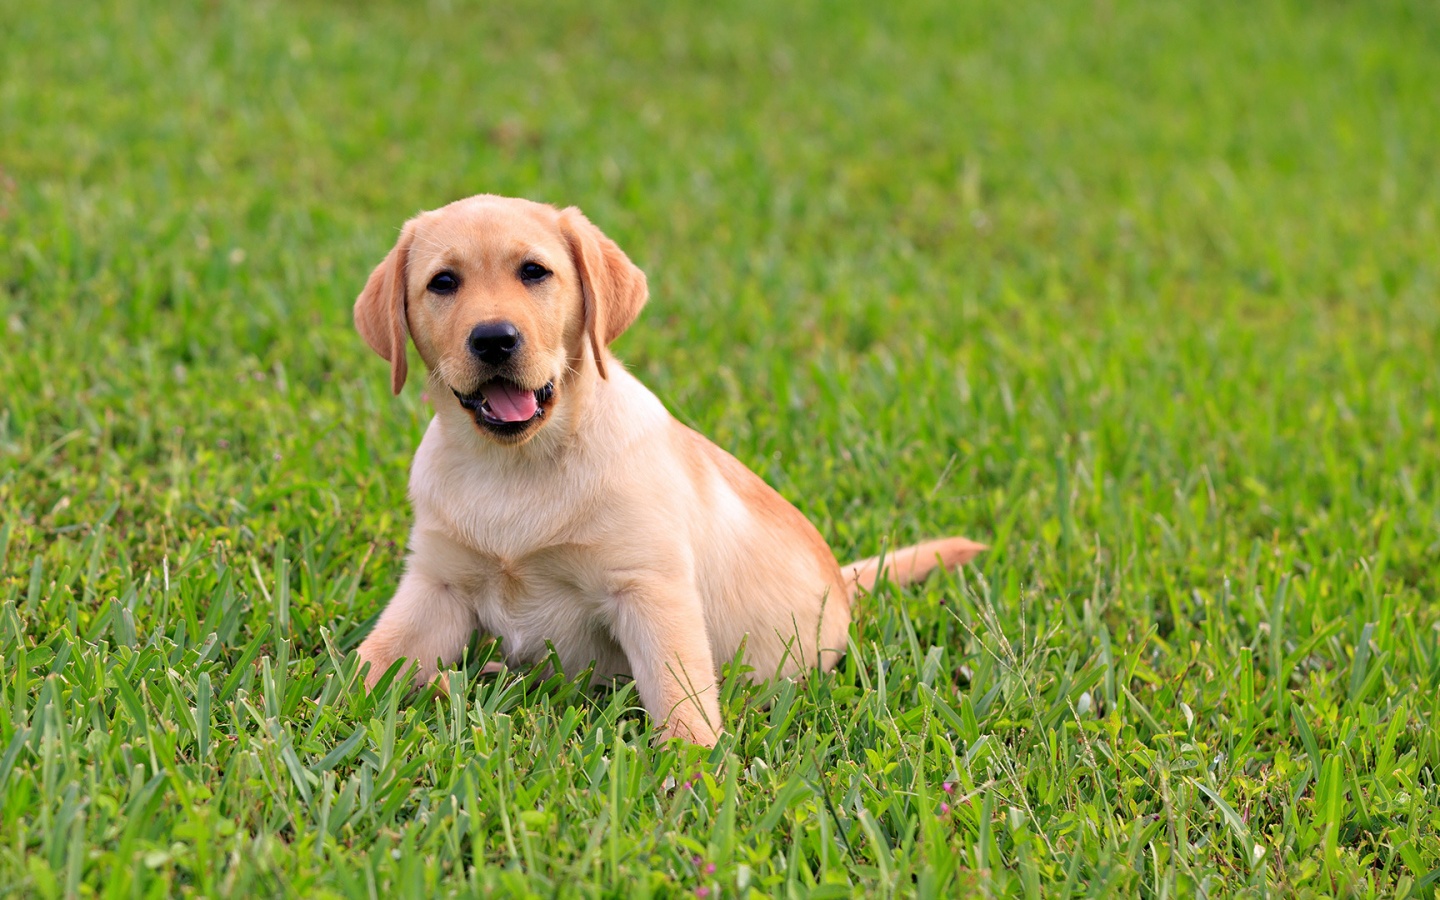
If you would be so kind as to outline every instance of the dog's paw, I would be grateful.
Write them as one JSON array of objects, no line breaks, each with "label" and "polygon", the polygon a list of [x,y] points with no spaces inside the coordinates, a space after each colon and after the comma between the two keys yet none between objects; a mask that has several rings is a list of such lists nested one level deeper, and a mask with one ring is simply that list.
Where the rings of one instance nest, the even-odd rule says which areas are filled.
[{"label": "dog's paw", "polygon": [[672,716],[659,730],[659,740],[662,742],[674,739],[713,749],[723,731],[700,717],[688,717]]}]

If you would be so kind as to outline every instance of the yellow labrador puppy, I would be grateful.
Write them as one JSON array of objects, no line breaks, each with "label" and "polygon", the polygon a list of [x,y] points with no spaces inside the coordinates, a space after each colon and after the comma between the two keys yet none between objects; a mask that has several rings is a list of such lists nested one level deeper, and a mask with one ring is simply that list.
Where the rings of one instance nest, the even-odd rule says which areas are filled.
[{"label": "yellow labrador puppy", "polygon": [[[800,512],[730,455],[672,417],[660,401],[616,361],[606,347],[633,322],[648,298],[646,276],[578,210],[483,194],[420,215],[406,223],[395,247],[371,275],[353,310],[358,331],[391,366],[391,388],[398,394],[407,377],[407,340],[413,340],[429,370],[429,395],[437,410],[414,459],[409,491],[415,514],[408,565],[396,593],[359,649],[369,687],[399,658],[409,658],[423,682],[457,659],[477,628],[500,638],[504,658],[516,665],[542,660],[551,642],[567,672],[593,663],[598,676],[632,676],[643,703],[665,734],[712,746],[721,728],[717,704],[718,667],[744,646],[744,658],[758,679],[833,666],[846,650],[851,600],[880,577],[879,558],[840,567],[822,537]],[[910,581],[937,567],[961,565],[985,548],[960,537],[897,551],[884,562],[897,582]]]}]

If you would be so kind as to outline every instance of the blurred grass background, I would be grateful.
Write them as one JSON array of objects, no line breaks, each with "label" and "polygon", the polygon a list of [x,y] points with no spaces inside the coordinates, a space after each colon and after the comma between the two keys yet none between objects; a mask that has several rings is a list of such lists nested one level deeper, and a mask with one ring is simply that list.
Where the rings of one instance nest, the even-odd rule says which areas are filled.
[{"label": "blurred grass background", "polygon": [[[1440,450],[1436,419],[1440,251],[1440,11],[1430,3],[1010,3],[793,6],[557,3],[534,9],[466,4],[0,3],[0,785],[0,890],[36,895],[277,892],[808,893],[1379,893],[1430,892],[1440,870],[1439,695]],[[814,519],[843,558],[934,533],[964,533],[995,545],[969,577],[879,597],[862,612],[848,662],[832,679],[729,696],[736,742],[707,761],[684,749],[654,748],[628,689],[597,695],[521,674],[467,688],[456,704],[355,696],[345,659],[398,579],[407,524],[405,469],[428,415],[417,389],[389,399],[382,365],[350,328],[349,305],[408,215],[480,191],[580,206],[650,274],[652,304],[615,350],[677,413],[753,467]],[[664,785],[691,768],[713,777],[698,789]]]}]

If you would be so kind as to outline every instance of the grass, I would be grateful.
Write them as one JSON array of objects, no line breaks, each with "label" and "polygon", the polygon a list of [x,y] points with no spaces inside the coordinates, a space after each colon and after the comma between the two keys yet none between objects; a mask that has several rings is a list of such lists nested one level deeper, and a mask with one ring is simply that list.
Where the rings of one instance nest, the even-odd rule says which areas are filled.
[{"label": "grass", "polygon": [[[326,895],[735,896],[1433,896],[1440,873],[1440,304],[1440,11],[1425,3],[1012,3],[798,4],[558,3],[544,9],[456,4],[22,3],[0,0],[0,840],[0,893],[19,896]],[[354,649],[401,574],[407,462],[428,415],[417,390],[389,399],[384,367],[351,329],[348,306],[408,214],[483,190],[580,205],[650,273],[653,302],[616,350],[670,406],[796,501],[845,558],[930,534],[963,533],[994,545],[973,569],[865,603],[840,670],[804,684],[726,685],[730,738],[714,752],[657,745],[632,689],[531,672],[453,680],[450,697],[357,690]]]}]

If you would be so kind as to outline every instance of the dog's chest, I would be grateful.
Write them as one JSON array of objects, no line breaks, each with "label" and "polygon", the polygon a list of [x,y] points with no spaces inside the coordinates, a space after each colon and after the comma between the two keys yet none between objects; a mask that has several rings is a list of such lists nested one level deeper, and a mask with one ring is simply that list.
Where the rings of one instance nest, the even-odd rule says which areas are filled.
[{"label": "dog's chest", "polygon": [[458,549],[454,582],[465,586],[465,592],[489,605],[517,610],[561,600],[572,606],[604,590],[587,542],[591,529],[579,520],[572,502],[548,492],[532,493],[524,502],[496,501],[495,486],[480,483],[451,494],[444,508],[427,518],[441,526],[439,530]]},{"label": "dog's chest", "polygon": [[609,636],[607,595],[604,572],[593,543],[603,524],[596,520],[596,485],[574,470],[533,471],[524,468],[450,464],[444,454],[432,454],[423,443],[411,478],[417,528],[442,539],[426,548],[426,562],[472,609],[482,630],[502,639],[502,652],[512,663],[535,662],[547,656],[547,641],[555,646],[568,670],[611,657],[617,652]]},{"label": "dog's chest", "polygon": [[513,663],[533,663],[545,658],[550,644],[556,647],[568,672],[613,654],[614,648],[609,629],[610,609],[598,573],[588,569],[581,549],[562,546],[519,559],[478,558],[475,580],[468,592],[482,630],[501,639],[502,653]]},{"label": "dog's chest", "polygon": [[444,439],[432,425],[416,455],[411,481],[411,498],[415,509],[417,526],[437,531],[479,556],[502,561],[515,561],[546,552],[560,544],[574,542],[584,528],[584,511],[594,490],[593,480],[574,468],[536,464],[497,463],[447,450]]},{"label": "dog's chest", "polygon": [[494,561],[502,573],[512,568],[515,563],[540,556],[551,557],[553,548],[572,539],[575,531],[573,504],[552,490],[517,491],[514,486],[481,481],[467,486],[449,499],[443,512],[449,520],[449,531],[467,547],[481,557]]},{"label": "dog's chest", "polygon": [[447,581],[458,600],[470,606],[482,631],[501,639],[502,654],[514,665],[543,661],[551,644],[558,650],[567,672],[614,655],[609,626],[612,612],[605,585],[605,577],[595,553],[585,545],[560,542],[533,546],[517,540],[502,527],[473,530],[470,545],[456,548],[448,564]]}]

